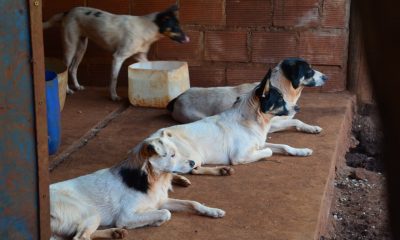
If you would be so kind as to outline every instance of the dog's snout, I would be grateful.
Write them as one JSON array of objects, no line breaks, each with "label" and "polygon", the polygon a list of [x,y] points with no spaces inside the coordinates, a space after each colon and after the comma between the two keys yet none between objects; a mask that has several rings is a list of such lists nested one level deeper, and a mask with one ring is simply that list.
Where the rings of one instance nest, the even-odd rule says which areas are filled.
[{"label": "dog's snout", "polygon": [[301,111],[300,110],[300,107],[297,105],[294,106],[294,111],[297,112]]},{"label": "dog's snout", "polygon": [[327,81],[328,79],[329,78],[325,75],[322,75],[321,78],[323,81]]},{"label": "dog's snout", "polygon": [[189,160],[189,164],[191,168],[192,166],[192,169],[195,165],[195,161],[191,160]]}]

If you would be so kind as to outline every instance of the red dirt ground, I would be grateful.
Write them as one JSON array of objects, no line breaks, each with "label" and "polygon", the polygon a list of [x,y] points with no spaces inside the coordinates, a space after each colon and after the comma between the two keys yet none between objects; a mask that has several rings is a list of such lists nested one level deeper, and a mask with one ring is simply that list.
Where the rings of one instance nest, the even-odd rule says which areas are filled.
[{"label": "red dirt ground", "polygon": [[365,240],[388,240],[392,239],[390,235],[388,218],[387,199],[387,195],[385,187],[385,175],[381,172],[384,170],[381,161],[382,154],[381,149],[383,134],[379,126],[378,115],[376,109],[363,106],[359,110],[359,114],[355,115],[353,123],[353,146],[346,155],[346,162],[347,166],[339,168],[337,174],[335,181],[335,191],[330,217],[329,231],[327,235],[321,238],[321,240],[340,240],[344,239]]}]

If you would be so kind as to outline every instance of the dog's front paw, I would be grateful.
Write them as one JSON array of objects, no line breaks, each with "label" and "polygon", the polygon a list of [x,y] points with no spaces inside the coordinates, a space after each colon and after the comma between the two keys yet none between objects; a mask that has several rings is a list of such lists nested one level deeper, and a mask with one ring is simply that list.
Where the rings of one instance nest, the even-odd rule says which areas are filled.
[{"label": "dog's front paw", "polygon": [[74,94],[74,91],[73,90],[68,88],[66,92],[67,92],[68,95],[70,95]]},{"label": "dog's front paw", "polygon": [[290,154],[290,155],[297,156],[308,156],[312,155],[313,151],[313,150],[306,148],[301,148],[297,149],[293,149],[295,150],[291,153]]},{"label": "dog's front paw", "polygon": [[220,167],[220,170],[219,171],[221,176],[228,176],[234,174],[234,169],[231,167]]},{"label": "dog's front paw", "polygon": [[203,215],[204,215],[215,218],[221,218],[225,216],[225,211],[221,209],[215,208],[206,207],[206,209],[203,213]]},{"label": "dog's front paw", "polygon": [[172,180],[173,184],[179,185],[180,186],[187,187],[191,185],[191,183],[189,179],[183,176],[179,175],[174,175]]},{"label": "dog's front paw", "polygon": [[79,91],[83,90],[86,88],[84,86],[80,85],[76,86],[75,85],[75,89]]},{"label": "dog's front paw", "polygon": [[264,153],[265,154],[264,157],[265,158],[271,157],[273,154],[273,152],[271,148],[266,148],[262,150]]},{"label": "dog's front paw", "polygon": [[309,133],[317,134],[321,132],[322,130],[322,128],[318,126],[312,126],[312,129],[311,127],[309,132],[311,132]]},{"label": "dog's front paw", "polygon": [[305,125],[307,126],[303,126],[299,128],[296,129],[299,131],[300,131],[313,134],[317,134],[321,132],[322,130],[322,128],[318,126]]},{"label": "dog's front paw", "polygon": [[171,218],[171,212],[169,210],[165,209],[161,209],[160,211],[162,212],[160,220],[164,223],[165,222],[170,220]]},{"label": "dog's front paw", "polygon": [[151,225],[153,226],[159,226],[168,221],[171,219],[171,212],[168,210],[166,209],[162,209],[158,211],[160,211],[160,216],[158,220]]},{"label": "dog's front paw", "polygon": [[129,232],[125,229],[113,229],[112,235],[112,239],[122,239],[126,237],[127,237],[128,233]]},{"label": "dog's front paw", "polygon": [[117,95],[112,95],[111,97],[112,101],[120,101],[122,98]]}]

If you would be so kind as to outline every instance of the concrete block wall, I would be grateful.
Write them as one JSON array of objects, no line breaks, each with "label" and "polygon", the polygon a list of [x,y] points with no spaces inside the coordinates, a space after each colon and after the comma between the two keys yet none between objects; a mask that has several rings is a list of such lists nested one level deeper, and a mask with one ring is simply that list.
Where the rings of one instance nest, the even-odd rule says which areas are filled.
[{"label": "concrete block wall", "polygon": [[[341,91],[346,89],[346,77],[348,46],[350,6],[350,0],[193,0],[43,0],[43,15],[44,21],[56,13],[67,10],[74,6],[89,6],[98,8],[117,14],[143,15],[151,12],[163,10],[173,3],[177,3],[180,7],[179,16],[183,28],[191,38],[191,42],[187,44],[180,44],[165,38],[154,44],[149,54],[149,59],[156,60],[181,60],[189,62],[191,86],[216,86],[237,84],[247,82],[259,81],[267,71],[268,67],[273,66],[285,57],[296,56],[305,58],[316,68],[327,74],[330,78],[329,82],[321,88],[310,90],[329,92]],[[111,54],[99,48],[93,43],[89,43],[88,50],[80,67],[78,74],[81,82],[85,85],[107,86],[110,76]],[[45,56],[62,57],[62,49],[59,29],[45,30]],[[124,65],[119,77],[119,85],[127,85],[127,65],[134,63],[134,59],[128,59]]]}]

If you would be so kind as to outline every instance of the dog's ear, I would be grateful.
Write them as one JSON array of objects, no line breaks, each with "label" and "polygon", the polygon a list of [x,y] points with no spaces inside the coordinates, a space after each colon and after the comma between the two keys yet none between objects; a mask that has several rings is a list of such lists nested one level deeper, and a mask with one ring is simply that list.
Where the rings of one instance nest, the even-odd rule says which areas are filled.
[{"label": "dog's ear", "polygon": [[161,133],[161,137],[172,137],[171,131],[170,133],[168,130],[162,130]]},{"label": "dog's ear", "polygon": [[278,103],[279,98],[281,98],[282,97],[277,90],[278,89],[272,88],[271,88],[265,96],[265,97],[260,98],[260,108],[261,112],[265,113],[273,109],[278,106],[275,105]]},{"label": "dog's ear", "polygon": [[300,86],[300,81],[303,76],[304,76],[303,65],[305,61],[301,59],[297,58],[288,58],[290,59],[285,59],[281,64],[281,68],[283,73],[288,80],[291,81],[293,88],[296,89]]},{"label": "dog's ear", "polygon": [[283,73],[288,80],[292,82],[292,85],[294,89],[297,89],[300,85],[300,77],[301,79],[300,73],[300,69],[298,64],[298,60],[295,58],[284,59],[281,65],[281,68]]},{"label": "dog's ear", "polygon": [[[141,156],[147,158],[147,159],[153,156],[157,155],[161,157],[163,157],[167,156],[167,149],[165,140],[167,140],[162,136],[154,138],[148,139],[142,144],[147,145],[142,147],[141,152]],[[167,131],[162,131],[161,134],[166,136],[164,137],[169,137]]]},{"label": "dog's ear", "polygon": [[255,92],[256,96],[260,98],[264,96],[265,94],[265,93],[269,91],[269,81],[271,77],[272,72],[271,69],[271,67],[263,79],[257,87],[256,85],[256,90]]},{"label": "dog's ear", "polygon": [[144,142],[140,150],[140,156],[145,159],[147,159],[157,154],[157,152],[154,145],[149,143]]},{"label": "dog's ear", "polygon": [[171,15],[169,16],[174,15],[176,17],[178,17],[178,13],[179,9],[178,5],[174,4],[172,5],[161,13],[164,13],[166,15]]},{"label": "dog's ear", "polygon": [[179,16],[177,16],[179,8],[178,7],[175,3],[174,5],[171,5],[170,7],[163,11],[158,13],[156,19],[157,17],[156,21],[161,22],[168,20],[172,17],[172,18],[176,18]]},{"label": "dog's ear", "polygon": [[180,9],[179,8],[177,4],[175,4],[171,5],[167,10],[164,11],[167,12],[176,12]]},{"label": "dog's ear", "polygon": [[149,142],[143,142],[139,144],[134,148],[129,151],[128,150],[128,155],[127,162],[130,167],[131,168],[136,169],[140,169],[145,165],[149,158],[157,153],[154,146],[153,145],[148,143]]}]

